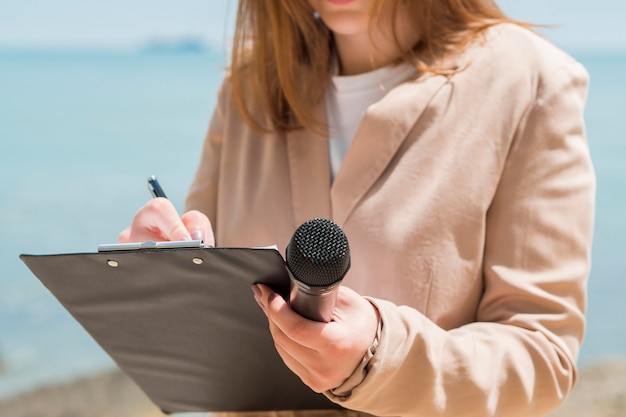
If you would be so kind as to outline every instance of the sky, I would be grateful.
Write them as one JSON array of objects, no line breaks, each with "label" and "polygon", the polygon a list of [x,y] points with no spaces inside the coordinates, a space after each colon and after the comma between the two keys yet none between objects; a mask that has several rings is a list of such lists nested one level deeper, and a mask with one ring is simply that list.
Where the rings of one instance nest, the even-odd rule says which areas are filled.
[{"label": "sky", "polygon": [[[191,37],[220,46],[226,46],[231,35],[237,0],[0,0],[0,48],[131,48],[139,46],[148,41],[187,38]],[[565,49],[580,51],[611,50],[626,51],[626,0],[499,0],[498,4],[513,17],[537,23],[555,25],[542,33]]]}]

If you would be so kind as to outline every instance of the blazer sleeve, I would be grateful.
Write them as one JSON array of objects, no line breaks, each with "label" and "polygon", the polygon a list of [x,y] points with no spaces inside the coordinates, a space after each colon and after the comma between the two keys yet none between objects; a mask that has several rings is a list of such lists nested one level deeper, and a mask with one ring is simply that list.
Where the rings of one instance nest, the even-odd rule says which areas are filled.
[{"label": "blazer sleeve", "polygon": [[185,211],[192,210],[199,210],[208,216],[214,228],[217,224],[217,203],[221,153],[223,138],[226,102],[228,95],[227,91],[228,85],[226,80],[220,88],[218,95],[218,102],[211,119],[207,133],[205,137],[199,162],[196,172],[185,201]]},{"label": "blazer sleeve", "polygon": [[594,209],[595,179],[584,131],[583,113],[588,81],[587,73],[579,63],[569,62],[539,84],[535,98],[519,124],[505,163],[497,190],[487,215],[486,242],[483,267],[484,294],[477,308],[475,322],[447,331],[439,327],[415,309],[376,299],[372,301],[380,311],[382,328],[378,349],[368,365],[368,373],[363,382],[344,398],[326,392],[329,398],[347,408],[381,416],[541,416],[560,405],[576,381],[576,362],[585,326],[586,283],[589,273]]}]

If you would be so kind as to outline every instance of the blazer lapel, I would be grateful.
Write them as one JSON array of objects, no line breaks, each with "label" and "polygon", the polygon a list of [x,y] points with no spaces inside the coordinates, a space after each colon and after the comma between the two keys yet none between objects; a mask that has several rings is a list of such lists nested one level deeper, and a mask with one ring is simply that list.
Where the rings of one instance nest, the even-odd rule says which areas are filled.
[{"label": "blazer lapel", "polygon": [[[286,140],[289,163],[293,212],[296,227],[309,219],[319,217],[328,219],[332,218],[330,200],[330,168],[328,142],[328,136],[321,137],[303,128],[286,134]],[[323,105],[317,113],[323,115]]]},{"label": "blazer lapel", "polygon": [[[295,227],[312,218],[319,217],[331,219],[341,226],[343,225],[358,202],[378,179],[395,154],[409,132],[427,107],[432,97],[448,81],[445,76],[424,75],[415,81],[403,84],[393,89],[380,101],[369,108],[360,126],[331,187],[328,137],[315,134],[305,129],[293,131],[286,134],[286,143],[289,162],[289,171]],[[325,121],[324,105],[320,105],[316,111],[320,120]]]},{"label": "blazer lapel", "polygon": [[336,223],[342,226],[359,201],[381,175],[408,134],[428,105],[431,99],[448,80],[445,76],[426,74],[412,82],[403,84],[393,89],[379,102],[369,107],[350,146],[330,191],[333,218]]}]

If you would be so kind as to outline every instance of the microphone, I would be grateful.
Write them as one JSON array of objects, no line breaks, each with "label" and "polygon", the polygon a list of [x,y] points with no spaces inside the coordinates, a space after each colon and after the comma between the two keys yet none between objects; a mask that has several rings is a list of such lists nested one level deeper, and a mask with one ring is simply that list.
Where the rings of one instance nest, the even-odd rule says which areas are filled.
[{"label": "microphone", "polygon": [[350,252],[346,235],[340,227],[330,220],[319,218],[306,221],[297,228],[286,250],[286,264],[291,280],[290,298],[289,302],[294,311],[302,316],[312,320],[323,322],[331,322],[333,312],[340,283],[350,268]]}]

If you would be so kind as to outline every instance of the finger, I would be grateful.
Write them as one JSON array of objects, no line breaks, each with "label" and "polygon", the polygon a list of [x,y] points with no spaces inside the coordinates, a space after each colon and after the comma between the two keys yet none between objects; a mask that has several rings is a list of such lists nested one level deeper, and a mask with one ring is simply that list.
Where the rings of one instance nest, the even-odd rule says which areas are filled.
[{"label": "finger", "polygon": [[285,300],[268,287],[259,283],[258,285],[262,293],[261,300],[265,307],[265,311],[270,321],[288,338],[297,344],[313,350],[318,350],[326,345],[325,339],[322,336],[323,330],[328,323],[317,322],[304,318],[291,309]]},{"label": "finger", "polygon": [[176,240],[190,240],[191,236],[178,214],[175,208],[171,202],[164,198],[156,198],[151,200],[137,212],[130,227],[130,231],[127,237],[132,241],[159,240],[175,241]]},{"label": "finger", "polygon": [[131,242],[130,236],[131,232],[131,230],[130,226],[124,230],[119,234],[118,238],[118,242],[121,243],[127,243]]},{"label": "finger", "polygon": [[292,339],[288,336],[274,323],[270,317],[268,317],[269,329],[275,344],[288,352],[290,356],[305,366],[311,362],[315,363],[318,353],[317,351],[308,347],[302,345]]},{"label": "finger", "polygon": [[[289,368],[299,375],[302,369],[306,370],[306,367],[302,365],[300,361],[295,359],[293,354],[288,352],[292,351],[296,348],[301,351],[304,351],[304,355],[310,355],[315,352],[299,345],[284,335],[284,333],[268,318],[268,325],[273,338],[275,347]],[[263,300],[264,296],[261,287],[264,287],[265,293],[267,295],[269,289],[261,284],[257,284],[252,286],[255,299],[265,314],[265,303]],[[302,353],[294,355],[300,357],[302,357]]]},{"label": "finger", "polygon": [[[294,341],[287,347],[275,341],[275,347],[286,366],[293,372],[308,386],[313,390],[317,392],[322,392],[340,385],[345,380],[346,376],[337,377],[337,367],[333,365],[325,358],[310,350],[303,354],[301,349],[307,349],[298,345],[294,351]],[[357,368],[356,365],[350,369]]]},{"label": "finger", "polygon": [[190,234],[191,238],[195,240],[202,240],[206,246],[215,246],[215,239],[211,224],[207,216],[201,212],[196,210],[192,210],[183,214],[181,220]]},{"label": "finger", "polygon": [[302,380],[304,384],[305,384],[315,391],[318,392],[322,392],[326,389],[316,389],[313,382],[314,381],[314,377],[309,368],[305,365],[300,362],[285,349],[281,345],[275,344],[276,349],[278,353],[287,367]]}]

